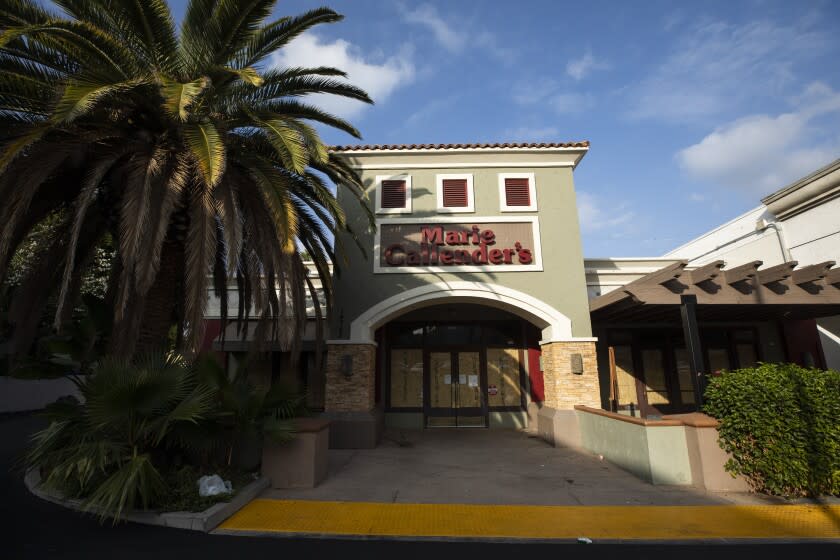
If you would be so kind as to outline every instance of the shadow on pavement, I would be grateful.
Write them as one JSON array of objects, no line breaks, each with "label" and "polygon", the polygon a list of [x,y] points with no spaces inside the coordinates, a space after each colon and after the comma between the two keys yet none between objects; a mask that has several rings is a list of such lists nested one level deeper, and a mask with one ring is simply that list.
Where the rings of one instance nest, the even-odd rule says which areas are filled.
[{"label": "shadow on pavement", "polygon": [[221,536],[132,524],[100,525],[97,520],[40,500],[29,493],[24,486],[21,473],[12,470],[12,464],[24,449],[30,434],[44,426],[44,421],[33,415],[0,416],[0,502],[3,512],[0,557],[11,559],[98,559],[189,560],[273,558],[283,556],[287,558],[398,558],[402,560],[417,558],[513,558],[522,554],[561,554],[566,558],[638,558],[655,554],[679,554],[681,559],[707,559],[713,554],[716,560],[728,557],[751,558],[753,553],[765,555],[771,550],[781,556],[806,553],[810,558],[837,557],[840,546],[829,544],[748,544],[723,547],[717,544],[665,545],[661,544],[593,545],[574,544],[558,550],[558,543],[521,543],[427,542],[273,538]]}]

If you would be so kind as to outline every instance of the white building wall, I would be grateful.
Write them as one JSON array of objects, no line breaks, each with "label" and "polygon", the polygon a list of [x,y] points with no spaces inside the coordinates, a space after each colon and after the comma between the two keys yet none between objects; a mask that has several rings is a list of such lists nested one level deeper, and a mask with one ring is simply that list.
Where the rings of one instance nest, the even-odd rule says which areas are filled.
[{"label": "white building wall", "polygon": [[764,267],[774,266],[788,260],[785,250],[784,233],[764,206],[752,210],[665,254],[663,257],[688,260],[691,267],[700,266],[719,259],[725,261],[728,268],[738,266],[754,260],[762,260]]},{"label": "white building wall", "polygon": [[840,263],[840,198],[836,198],[821,205],[787,219],[783,223],[785,237],[793,259],[798,261],[802,264],[813,264],[830,260]]},{"label": "white building wall", "polygon": [[[837,162],[834,163],[765,199],[773,199],[771,206],[784,209],[783,219],[778,219],[765,204],[755,208],[667,253],[662,257],[688,260],[691,267],[699,266],[718,259],[724,260],[728,268],[761,259],[764,268],[793,260],[797,261],[800,267],[832,260],[840,264],[840,197],[830,199],[832,190],[837,188]],[[840,370],[840,316],[818,319],[817,326],[828,368]],[[787,206],[804,204],[798,214],[791,216]],[[820,172],[828,170],[829,174]]]}]

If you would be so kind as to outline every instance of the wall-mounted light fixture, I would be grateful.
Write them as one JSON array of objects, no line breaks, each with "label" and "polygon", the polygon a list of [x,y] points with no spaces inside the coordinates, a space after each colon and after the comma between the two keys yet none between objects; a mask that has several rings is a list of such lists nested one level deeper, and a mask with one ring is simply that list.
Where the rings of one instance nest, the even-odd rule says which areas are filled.
[{"label": "wall-mounted light fixture", "polygon": [[583,365],[582,354],[578,353],[575,353],[570,355],[571,365],[571,373],[578,375],[582,375],[584,371]]},{"label": "wall-mounted light fixture", "polygon": [[353,373],[353,356],[350,354],[344,354],[341,359],[340,370],[343,376],[348,379],[352,377]]}]

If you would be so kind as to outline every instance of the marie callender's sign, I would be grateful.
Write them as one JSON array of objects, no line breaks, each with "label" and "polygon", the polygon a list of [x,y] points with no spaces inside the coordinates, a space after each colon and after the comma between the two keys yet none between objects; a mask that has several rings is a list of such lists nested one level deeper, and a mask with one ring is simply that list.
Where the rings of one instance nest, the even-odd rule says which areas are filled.
[{"label": "marie callender's sign", "polygon": [[532,217],[508,219],[502,218],[488,218],[452,221],[441,219],[426,221],[415,219],[387,219],[380,221],[377,236],[377,247],[375,257],[375,272],[431,272],[454,271],[537,271],[542,269],[537,218]]}]

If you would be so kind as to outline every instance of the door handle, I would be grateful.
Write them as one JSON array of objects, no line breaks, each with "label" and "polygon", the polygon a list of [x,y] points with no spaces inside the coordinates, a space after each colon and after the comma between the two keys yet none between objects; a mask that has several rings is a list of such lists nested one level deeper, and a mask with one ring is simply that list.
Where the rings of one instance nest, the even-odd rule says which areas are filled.
[{"label": "door handle", "polygon": [[458,383],[458,379],[456,375],[453,375],[453,382],[451,386],[452,396],[452,407],[457,409],[458,405],[458,398],[459,392]]}]

